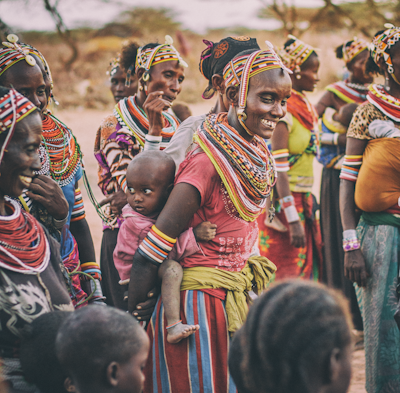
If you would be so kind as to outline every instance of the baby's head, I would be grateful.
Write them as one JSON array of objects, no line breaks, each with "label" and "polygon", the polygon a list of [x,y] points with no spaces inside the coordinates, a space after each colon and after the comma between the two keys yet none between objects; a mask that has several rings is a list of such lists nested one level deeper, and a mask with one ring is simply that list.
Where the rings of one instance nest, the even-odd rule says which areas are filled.
[{"label": "baby's head", "polygon": [[56,355],[55,344],[57,334],[60,326],[68,317],[72,313],[61,311],[56,311],[44,314],[37,318],[24,329],[20,349],[20,356],[21,366],[26,380],[31,383],[35,384],[43,393],[65,393],[68,391],[75,391],[69,382],[66,374],[59,362]]},{"label": "baby's head", "polygon": [[163,208],[173,187],[175,172],[175,165],[174,160],[165,153],[161,151],[144,151],[136,156],[129,164],[126,175],[127,189],[127,200],[132,209],[141,214],[147,216],[160,212]]},{"label": "baby's head", "polygon": [[134,317],[116,308],[97,305],[92,305],[80,309],[71,314],[61,326],[56,339],[56,350],[58,359],[71,378],[72,382],[79,392],[86,393],[94,392],[99,393],[141,393],[143,388],[144,376],[142,371],[147,359],[149,348],[149,340],[145,332]]},{"label": "baby's head", "polygon": [[280,283],[272,287],[257,299],[249,311],[248,317],[242,328],[235,334],[230,348],[229,367],[233,378],[242,393],[271,393],[275,392],[288,393],[305,393],[313,391],[317,392],[344,393],[348,390],[351,374],[351,318],[347,303],[342,295],[321,285],[300,280],[293,280]]}]

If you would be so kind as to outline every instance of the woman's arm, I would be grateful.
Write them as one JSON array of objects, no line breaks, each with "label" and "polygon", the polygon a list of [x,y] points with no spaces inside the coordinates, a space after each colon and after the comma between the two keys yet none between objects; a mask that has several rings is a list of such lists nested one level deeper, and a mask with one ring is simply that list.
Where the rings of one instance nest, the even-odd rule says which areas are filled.
[{"label": "woman's arm", "polygon": [[[289,133],[287,124],[283,122],[279,122],[276,127],[273,134],[271,141],[273,151],[285,149],[288,149]],[[290,238],[291,244],[296,247],[305,247],[305,233],[303,228],[299,220],[289,223]],[[281,200],[286,197],[292,196],[289,185],[289,180],[287,172],[279,172],[278,174],[276,186],[278,193],[278,195]],[[276,158],[277,163],[282,162],[286,159],[284,158]]]},{"label": "woman's arm", "polygon": [[[200,206],[200,192],[193,186],[186,183],[179,183],[173,189],[165,206],[159,216],[155,224],[158,229],[166,235],[174,239],[178,237],[183,230],[187,227],[188,223]],[[128,309],[131,314],[138,304],[147,300],[147,295],[154,287],[156,283],[158,270],[158,266],[150,262],[137,251],[134,256],[133,261],[129,286],[128,303]]]},{"label": "woman's arm", "polygon": [[319,117],[323,117],[322,116],[325,111],[327,107],[331,107],[332,105],[332,99],[333,93],[329,91],[325,91],[325,92],[322,96],[318,102],[315,106],[317,112]]},{"label": "woman's arm", "polygon": [[[355,188],[355,183],[349,180],[341,179],[340,192],[340,211],[343,230],[355,230],[357,225],[354,196]],[[367,273],[365,267],[365,262],[361,250],[354,250],[345,252],[344,267],[344,273],[347,278],[361,286],[365,286],[366,284]],[[347,138],[346,155],[362,155],[367,144],[367,140],[363,140],[352,138]]]}]

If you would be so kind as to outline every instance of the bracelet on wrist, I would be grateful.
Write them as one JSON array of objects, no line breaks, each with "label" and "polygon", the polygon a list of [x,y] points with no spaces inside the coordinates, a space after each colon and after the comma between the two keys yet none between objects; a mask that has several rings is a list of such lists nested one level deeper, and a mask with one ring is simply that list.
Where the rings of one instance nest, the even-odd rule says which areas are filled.
[{"label": "bracelet on wrist", "polygon": [[285,208],[284,206],[284,212],[286,219],[289,224],[300,220],[296,207],[293,205],[291,205]]},{"label": "bracelet on wrist", "polygon": [[343,248],[344,252],[347,252],[360,249],[360,243],[358,239],[357,238],[353,238],[351,239],[343,239]]},{"label": "bracelet on wrist", "polygon": [[53,224],[56,229],[60,229],[67,223],[68,219],[68,214],[64,219],[60,220],[54,218],[54,217],[52,218]]}]

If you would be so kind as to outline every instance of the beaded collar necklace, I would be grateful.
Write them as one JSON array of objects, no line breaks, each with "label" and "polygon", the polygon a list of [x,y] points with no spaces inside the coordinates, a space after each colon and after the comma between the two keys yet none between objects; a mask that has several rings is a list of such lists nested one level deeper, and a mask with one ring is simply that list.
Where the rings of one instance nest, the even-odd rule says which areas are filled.
[{"label": "beaded collar necklace", "polygon": [[[72,182],[76,173],[80,166],[82,157],[79,145],[76,140],[71,130],[59,120],[52,115],[47,114],[42,122],[43,126],[42,141],[40,152],[42,167],[40,174],[50,174],[53,179],[62,187]],[[45,149],[46,154],[43,153]]]},{"label": "beaded collar necklace", "polygon": [[[122,128],[129,131],[135,137],[142,147],[144,146],[146,134],[148,133],[149,127],[149,123],[146,112],[136,104],[136,96],[126,98],[120,101],[115,107],[114,114]],[[162,136],[161,149],[165,149],[180,123],[178,119],[173,114],[163,111],[162,113],[164,125],[161,135]]]},{"label": "beaded collar necklace", "polygon": [[6,197],[5,200],[6,205],[13,213],[8,216],[0,216],[0,267],[12,271],[27,274],[35,275],[44,271],[48,265],[50,258],[50,248],[43,229],[38,223],[34,217],[21,210],[17,202]]},{"label": "beaded collar necklace", "polygon": [[227,113],[209,115],[195,133],[194,140],[200,146],[210,159],[219,175],[237,211],[242,219],[246,221],[255,221],[265,207],[268,197],[271,193],[276,181],[276,172],[274,160],[262,137],[254,136],[252,142],[247,142],[234,128],[229,125],[227,118]]},{"label": "beaded collar necklace", "polygon": [[400,123],[400,100],[390,95],[385,91],[384,87],[376,84],[370,85],[369,91],[367,96],[367,100],[379,110],[395,122]]}]

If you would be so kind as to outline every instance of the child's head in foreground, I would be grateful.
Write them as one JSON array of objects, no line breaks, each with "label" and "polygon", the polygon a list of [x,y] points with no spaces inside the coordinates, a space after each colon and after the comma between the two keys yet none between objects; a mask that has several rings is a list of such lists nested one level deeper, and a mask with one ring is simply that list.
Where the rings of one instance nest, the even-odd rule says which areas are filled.
[{"label": "child's head in foreground", "polygon": [[57,335],[56,344],[57,357],[80,393],[98,392],[137,393],[142,392],[144,380],[143,369],[147,359],[149,348],[149,340],[145,332],[134,317],[116,308],[97,305],[92,305],[80,309],[71,314],[61,326]]},{"label": "child's head in foreground", "polygon": [[321,285],[300,280],[282,282],[274,286],[253,303],[244,326],[235,334],[231,347],[229,359],[230,372],[241,393],[345,393],[348,389],[351,377],[351,362],[352,346],[350,329],[351,319],[347,304],[342,295]]},{"label": "child's head in foreground", "polygon": [[71,313],[69,312],[56,311],[44,314],[37,318],[30,324],[25,327],[20,347],[20,357],[22,370],[27,381],[36,385],[42,393],[65,393],[68,391],[75,391],[68,378],[66,373],[61,366],[57,358],[55,347],[56,337],[60,326]]},{"label": "child's head in foreground", "polygon": [[160,212],[164,206],[173,187],[175,172],[175,161],[165,153],[156,149],[155,151],[145,151],[137,155],[129,164],[126,175],[127,189],[127,200],[132,209],[145,216],[149,216]]}]

